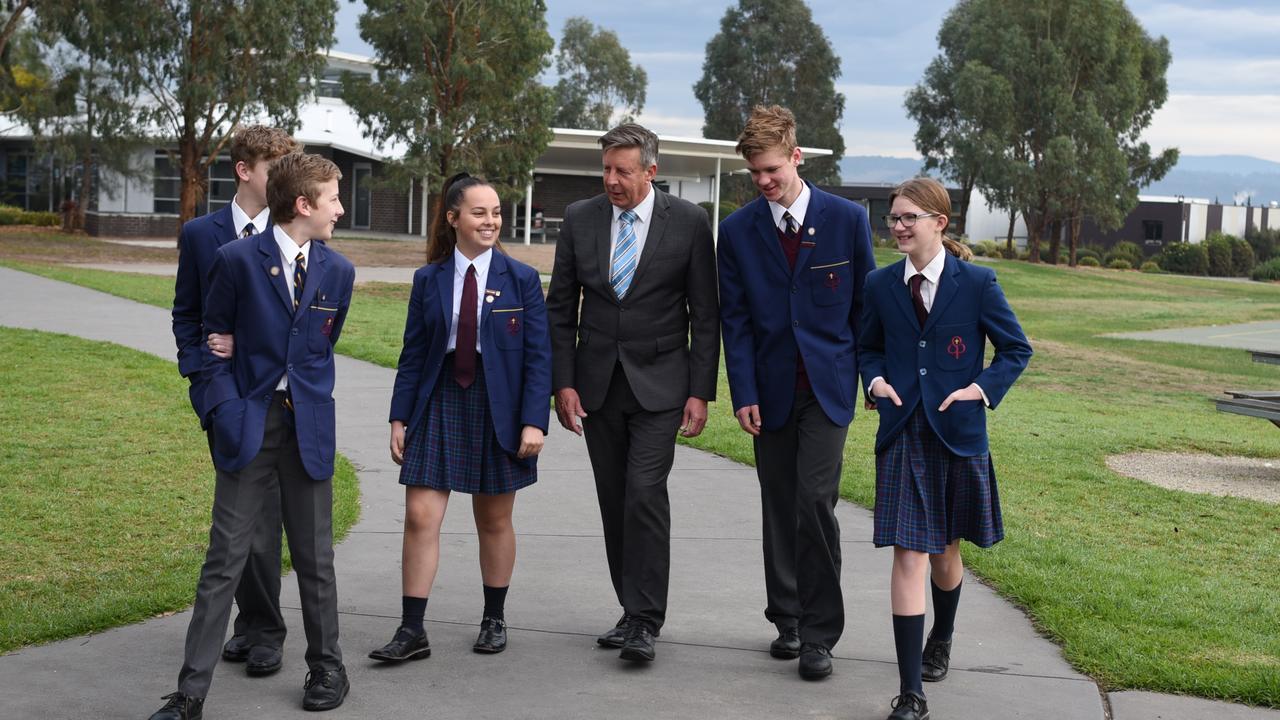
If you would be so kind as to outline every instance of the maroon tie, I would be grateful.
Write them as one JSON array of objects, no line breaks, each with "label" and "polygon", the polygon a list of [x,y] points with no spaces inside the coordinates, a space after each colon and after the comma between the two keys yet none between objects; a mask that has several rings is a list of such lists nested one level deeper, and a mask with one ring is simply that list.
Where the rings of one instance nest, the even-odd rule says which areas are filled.
[{"label": "maroon tie", "polygon": [[477,287],[475,266],[471,265],[468,269],[460,302],[454,363],[455,379],[462,388],[468,388],[475,378],[477,322]]},{"label": "maroon tie", "polygon": [[921,287],[922,283],[925,278],[923,274],[918,273],[909,278],[909,283],[915,312],[919,323],[922,329],[925,324],[929,313],[925,306],[921,291]]}]

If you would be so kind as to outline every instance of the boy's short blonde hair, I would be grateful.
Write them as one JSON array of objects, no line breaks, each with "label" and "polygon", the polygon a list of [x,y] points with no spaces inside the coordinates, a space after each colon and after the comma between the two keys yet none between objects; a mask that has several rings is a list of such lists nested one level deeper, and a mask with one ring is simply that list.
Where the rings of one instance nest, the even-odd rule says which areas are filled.
[{"label": "boy's short blonde hair", "polygon": [[242,161],[252,168],[260,161],[272,161],[287,154],[301,151],[302,145],[292,138],[288,133],[281,129],[263,125],[251,125],[236,128],[230,146],[230,157],[233,165]]},{"label": "boy's short blonde hair", "polygon": [[794,114],[789,110],[778,105],[765,106],[757,104],[738,138],[735,151],[748,160],[755,155],[769,150],[778,149],[789,156],[798,145],[796,138],[796,122]]},{"label": "boy's short blonde hair", "polygon": [[312,206],[318,206],[320,186],[330,180],[341,179],[342,173],[334,162],[318,154],[288,153],[273,163],[269,172],[267,184],[267,198],[272,221],[276,223],[288,223],[296,218],[295,200],[300,196],[305,197]]}]

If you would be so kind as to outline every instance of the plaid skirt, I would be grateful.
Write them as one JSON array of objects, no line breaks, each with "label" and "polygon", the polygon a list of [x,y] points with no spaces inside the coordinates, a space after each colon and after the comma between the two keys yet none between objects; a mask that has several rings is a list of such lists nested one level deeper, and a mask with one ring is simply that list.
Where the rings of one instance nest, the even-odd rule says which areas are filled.
[{"label": "plaid skirt", "polygon": [[454,379],[453,354],[449,353],[422,418],[408,436],[399,480],[402,485],[427,487],[439,490],[491,495],[510,493],[536,482],[536,464],[519,460],[502,448],[496,437],[488,402],[485,378],[481,357],[477,355],[475,381],[465,390]]},{"label": "plaid skirt", "polygon": [[932,429],[923,410],[918,406],[896,439],[877,456],[873,543],[878,547],[891,546],[933,554],[941,554],[952,540],[965,539],[983,548],[992,546],[1004,536],[996,479],[989,452],[971,457],[957,456],[949,450]]}]

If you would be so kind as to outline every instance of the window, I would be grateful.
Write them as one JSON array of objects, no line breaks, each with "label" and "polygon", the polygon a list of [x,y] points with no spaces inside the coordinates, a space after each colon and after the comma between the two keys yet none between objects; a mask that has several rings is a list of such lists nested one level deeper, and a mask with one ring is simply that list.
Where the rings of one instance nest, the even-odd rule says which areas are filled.
[{"label": "window", "polygon": [[[180,213],[181,170],[170,161],[168,153],[159,149],[155,154],[153,180],[153,212],[158,213],[176,214]],[[228,156],[220,156],[208,170],[208,190],[204,198],[197,204],[196,215],[202,215],[222,208],[234,198],[236,190],[236,180],[233,166]]]},{"label": "window", "polygon": [[1144,239],[1148,241],[1163,241],[1163,221],[1155,221],[1147,220],[1143,221],[1144,235]]}]

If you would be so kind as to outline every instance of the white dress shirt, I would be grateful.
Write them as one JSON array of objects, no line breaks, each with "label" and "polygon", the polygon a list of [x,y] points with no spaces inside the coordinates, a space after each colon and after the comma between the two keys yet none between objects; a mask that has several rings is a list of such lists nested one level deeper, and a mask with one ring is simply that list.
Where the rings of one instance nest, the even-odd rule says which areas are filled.
[{"label": "white dress shirt", "polygon": [[[294,291],[295,260],[299,252],[303,253],[304,262],[309,269],[309,241],[300,246],[284,231],[278,225],[273,227],[273,235],[280,252],[282,264],[282,272],[288,292],[288,296],[292,299]],[[276,390],[281,391],[286,390],[288,383],[287,371],[281,378],[277,385]]]},{"label": "white dress shirt", "polygon": [[475,312],[477,321],[476,348],[477,353],[481,353],[479,328],[487,284],[487,277],[491,263],[493,251],[491,247],[472,260],[463,255],[455,246],[454,252],[455,274],[453,285],[453,296],[451,322],[446,352],[452,352],[456,349],[458,328],[463,290],[468,269],[474,265],[476,273],[476,285],[477,291]]},{"label": "white dress shirt", "polygon": [[801,182],[802,189],[797,197],[792,203],[790,207],[784,207],[775,201],[767,201],[776,227],[785,232],[787,228],[783,217],[784,213],[789,212],[795,221],[797,230],[803,226],[811,194],[807,183]]},{"label": "white dress shirt", "polygon": [[[642,253],[650,225],[655,201],[655,190],[650,183],[646,197],[632,210],[638,217],[631,225],[636,238],[636,251],[637,265]],[[612,206],[612,217],[609,262],[611,268],[619,234],[623,225],[620,218],[624,210],[616,206]]]},{"label": "white dress shirt", "polygon": [[245,226],[250,223],[254,225],[253,235],[263,232],[269,223],[270,217],[269,207],[264,207],[255,217],[250,218],[238,203],[238,193],[231,204],[234,228],[236,238],[242,237]]}]

